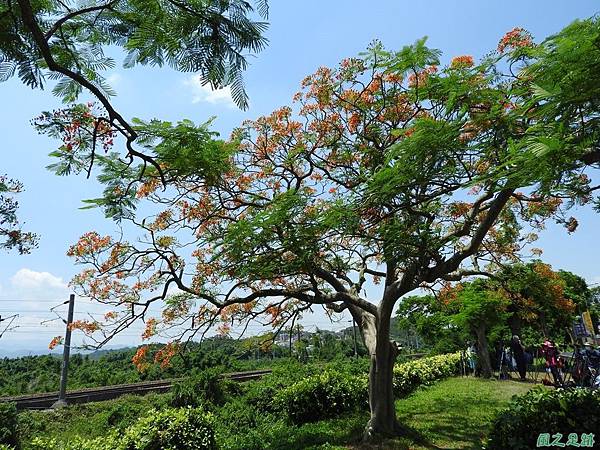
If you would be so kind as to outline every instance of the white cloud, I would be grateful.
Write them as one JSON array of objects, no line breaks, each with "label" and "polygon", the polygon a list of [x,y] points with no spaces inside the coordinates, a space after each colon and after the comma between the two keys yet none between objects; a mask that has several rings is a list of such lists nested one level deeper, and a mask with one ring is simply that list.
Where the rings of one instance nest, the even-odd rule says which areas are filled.
[{"label": "white cloud", "polygon": [[231,108],[235,108],[236,106],[231,97],[231,91],[228,86],[224,88],[215,90],[212,89],[209,84],[203,85],[202,84],[198,76],[192,76],[183,81],[184,86],[188,87],[192,93],[192,103],[199,103],[203,102],[218,105],[225,106]]},{"label": "white cloud", "polygon": [[11,279],[11,284],[15,289],[24,290],[39,290],[43,289],[60,290],[64,290],[68,287],[61,277],[55,276],[48,272],[39,272],[26,268],[21,268]]},{"label": "white cloud", "polygon": [[122,77],[120,73],[116,72],[114,72],[107,77],[106,80],[108,83],[109,84],[113,86],[121,81]]}]

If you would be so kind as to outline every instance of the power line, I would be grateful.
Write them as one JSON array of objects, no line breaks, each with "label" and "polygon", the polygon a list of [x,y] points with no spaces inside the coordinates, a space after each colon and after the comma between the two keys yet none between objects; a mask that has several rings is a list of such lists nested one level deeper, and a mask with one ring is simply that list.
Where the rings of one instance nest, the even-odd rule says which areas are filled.
[{"label": "power line", "polygon": [[[62,302],[63,304],[67,304],[69,300],[53,299],[0,299],[0,302],[10,302],[33,303],[53,303]],[[82,298],[79,300],[84,301],[92,302],[93,300],[86,298]]]}]

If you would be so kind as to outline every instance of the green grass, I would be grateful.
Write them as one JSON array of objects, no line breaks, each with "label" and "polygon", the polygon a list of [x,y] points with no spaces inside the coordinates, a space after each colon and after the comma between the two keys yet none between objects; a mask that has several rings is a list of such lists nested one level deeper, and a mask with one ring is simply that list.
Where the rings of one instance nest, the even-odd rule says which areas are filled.
[{"label": "green grass", "polygon": [[397,419],[414,433],[413,439],[401,439],[393,443],[399,448],[406,447],[417,449],[428,448],[461,449],[474,449],[481,448],[481,443],[488,433],[491,421],[497,412],[507,406],[513,395],[523,394],[531,388],[532,384],[513,381],[504,381],[488,380],[469,377],[465,378],[453,378],[442,381],[430,387],[419,390],[411,396],[396,402]]}]

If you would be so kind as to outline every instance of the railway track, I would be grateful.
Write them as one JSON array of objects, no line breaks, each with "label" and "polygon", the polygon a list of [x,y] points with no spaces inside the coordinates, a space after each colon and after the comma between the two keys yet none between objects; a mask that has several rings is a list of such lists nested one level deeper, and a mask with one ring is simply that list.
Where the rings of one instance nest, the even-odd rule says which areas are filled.
[{"label": "railway track", "polygon": [[[132,394],[141,395],[152,392],[163,393],[169,391],[175,383],[185,381],[185,377],[176,379],[162,380],[144,382],[82,389],[67,391],[66,398],[68,404],[85,403],[107,400],[116,398],[126,394]],[[15,403],[18,410],[31,409],[49,409],[58,398],[58,392],[33,394],[0,398],[0,403]],[[258,379],[264,375],[271,373],[271,370],[259,370],[255,371],[240,372],[224,374],[223,377],[239,382],[243,382]]]}]

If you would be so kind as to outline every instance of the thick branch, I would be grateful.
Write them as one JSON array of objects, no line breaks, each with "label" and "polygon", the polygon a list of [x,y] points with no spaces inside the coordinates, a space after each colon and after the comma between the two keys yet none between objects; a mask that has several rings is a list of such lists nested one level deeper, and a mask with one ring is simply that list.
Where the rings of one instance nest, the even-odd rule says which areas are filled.
[{"label": "thick branch", "polygon": [[514,189],[504,189],[498,193],[495,199],[491,202],[486,215],[475,231],[468,246],[463,250],[458,252],[443,262],[438,264],[432,268],[428,269],[422,281],[429,282],[433,282],[445,275],[457,270],[463,260],[476,253],[489,230],[493,225],[514,191]]},{"label": "thick branch", "polygon": [[66,22],[72,19],[77,16],[91,12],[97,11],[101,11],[107,9],[109,9],[120,0],[114,0],[106,4],[88,7],[75,11],[71,12],[58,20],[55,23],[48,32],[44,36],[47,42],[57,30]]},{"label": "thick branch", "polygon": [[34,16],[30,2],[27,0],[18,0],[18,2],[24,24],[31,33],[34,40],[49,70],[60,73],[71,79],[90,91],[101,103],[108,113],[110,121],[117,121],[125,129],[126,133],[123,133],[127,140],[127,147],[131,157],[135,156],[153,165],[161,176],[162,181],[164,182],[163,172],[160,166],[153,158],[136,151],[132,148],[131,144],[137,137],[137,133],[132,127],[113,107],[106,96],[102,93],[100,89],[88,80],[82,75],[60,65],[55,60],[53,56],[46,37],[39,26]]}]

